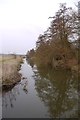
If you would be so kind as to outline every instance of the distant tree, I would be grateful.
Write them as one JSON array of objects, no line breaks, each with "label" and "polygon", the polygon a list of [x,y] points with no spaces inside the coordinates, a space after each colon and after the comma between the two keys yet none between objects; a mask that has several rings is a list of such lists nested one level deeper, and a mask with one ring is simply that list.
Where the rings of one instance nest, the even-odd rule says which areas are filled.
[{"label": "distant tree", "polygon": [[26,56],[28,57],[26,58],[30,58],[34,57],[35,51],[34,49],[30,49],[32,50],[28,51]]}]

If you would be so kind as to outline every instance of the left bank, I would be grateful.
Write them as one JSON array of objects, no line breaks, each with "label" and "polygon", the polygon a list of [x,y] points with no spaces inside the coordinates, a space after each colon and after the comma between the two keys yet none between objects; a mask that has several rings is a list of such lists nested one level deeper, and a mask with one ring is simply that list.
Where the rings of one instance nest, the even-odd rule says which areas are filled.
[{"label": "left bank", "polygon": [[15,86],[15,84],[17,84],[21,79],[21,73],[20,75],[19,71],[21,67],[21,63],[23,62],[23,56],[17,55],[6,55],[2,57],[2,62],[0,64],[2,64],[2,90],[5,91],[12,89],[11,88]]}]

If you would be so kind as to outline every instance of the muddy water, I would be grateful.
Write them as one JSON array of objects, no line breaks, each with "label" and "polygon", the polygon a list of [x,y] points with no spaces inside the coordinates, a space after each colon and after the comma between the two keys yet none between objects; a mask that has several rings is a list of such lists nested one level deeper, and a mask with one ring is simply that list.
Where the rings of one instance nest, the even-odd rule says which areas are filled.
[{"label": "muddy water", "polygon": [[24,60],[24,63],[22,64],[21,69],[19,72],[22,74],[22,78],[20,82],[11,90],[5,93],[3,93],[3,97],[2,101],[3,105],[2,110],[2,114],[3,118],[77,118],[78,116],[78,78],[70,72],[68,71],[55,71],[43,68],[39,68],[33,65],[32,64],[32,68],[27,62],[25,58]]}]

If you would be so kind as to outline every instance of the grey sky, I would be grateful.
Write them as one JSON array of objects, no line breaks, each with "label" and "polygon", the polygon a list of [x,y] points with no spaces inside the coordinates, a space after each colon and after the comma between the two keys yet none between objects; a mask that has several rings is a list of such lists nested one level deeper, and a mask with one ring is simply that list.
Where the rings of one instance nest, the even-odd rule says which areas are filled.
[{"label": "grey sky", "polygon": [[64,3],[66,2],[68,6],[73,6],[73,8],[78,1],[79,0],[0,0],[0,54],[1,52],[6,53],[19,53],[23,54],[27,52],[27,50],[31,50],[30,49],[35,47],[36,40],[40,33],[43,33],[48,27],[50,23],[50,20],[48,18],[49,16],[53,16],[56,11],[57,11],[59,7],[59,3]]}]

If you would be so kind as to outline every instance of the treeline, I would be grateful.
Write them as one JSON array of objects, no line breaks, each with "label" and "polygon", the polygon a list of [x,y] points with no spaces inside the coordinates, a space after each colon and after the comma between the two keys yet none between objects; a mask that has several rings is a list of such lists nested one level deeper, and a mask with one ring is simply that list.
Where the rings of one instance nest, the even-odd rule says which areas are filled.
[{"label": "treeline", "polygon": [[66,5],[67,4],[64,3],[60,4],[60,8],[55,14],[55,16],[51,17],[48,18],[53,20],[51,21],[50,26],[43,34],[40,34],[36,43],[36,48],[35,50],[33,49],[27,52],[27,58],[32,60],[36,63],[38,67],[44,66],[48,66],[54,68],[59,68],[74,69],[78,70],[78,64],[80,64],[79,62],[80,58],[80,45],[79,26],[80,19],[79,18],[78,11],[79,10],[75,11],[70,7],[66,7]]}]

